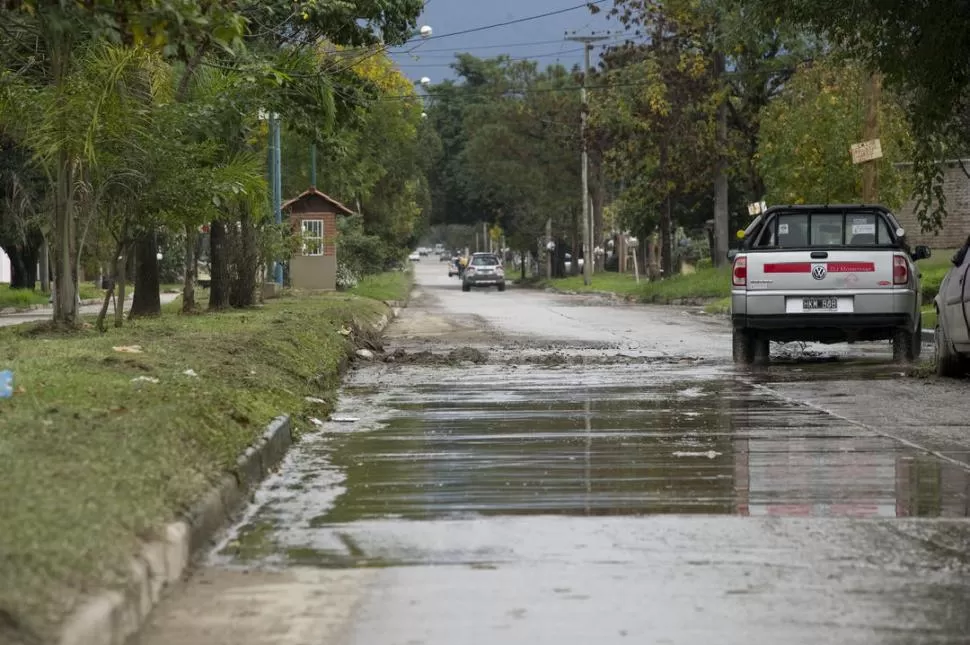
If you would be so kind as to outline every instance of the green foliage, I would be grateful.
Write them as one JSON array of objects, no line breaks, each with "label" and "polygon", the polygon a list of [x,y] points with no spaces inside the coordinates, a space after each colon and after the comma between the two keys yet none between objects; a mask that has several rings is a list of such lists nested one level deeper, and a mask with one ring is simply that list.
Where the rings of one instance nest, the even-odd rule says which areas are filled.
[{"label": "green foliage", "polygon": [[[72,334],[45,334],[14,327],[0,330],[0,356],[25,392],[3,402],[3,469],[8,486],[0,486],[0,552],[14,556],[0,558],[0,607],[5,615],[4,642],[53,642],[58,621],[92,589],[109,587],[130,572],[130,559],[139,542],[191,505],[236,464],[236,459],[260,434],[270,420],[285,411],[293,416],[296,428],[310,426],[306,418],[326,413],[304,397],[330,398],[338,382],[338,367],[349,351],[338,329],[355,321],[365,325],[388,311],[376,300],[334,295],[272,300],[265,307],[221,315],[165,316],[133,322],[128,328],[101,334],[92,329]],[[118,354],[112,346],[140,345],[145,351],[137,355]],[[141,375],[159,379],[157,383],[132,381]],[[197,378],[184,375],[186,369],[195,370]]]},{"label": "green foliage", "polygon": [[793,24],[821,33],[841,51],[884,73],[886,84],[902,97],[914,139],[914,171],[916,179],[917,214],[924,231],[940,230],[947,214],[942,188],[943,174],[939,161],[962,157],[970,147],[970,47],[966,35],[970,30],[970,13],[949,0],[914,2],[907,0],[862,0],[851,2],[832,0],[749,0],[767,26],[783,23]]},{"label": "green foliage", "polygon": [[380,236],[365,234],[362,216],[356,216],[343,217],[338,220],[339,235],[337,239],[338,256],[340,264],[357,276],[364,276],[383,272],[387,268],[388,262],[396,259],[393,249],[389,248]]},{"label": "green foliage", "polygon": [[[486,222],[507,231],[507,243],[516,249],[535,250],[549,218],[557,235],[571,233],[581,201],[576,190],[563,190],[563,186],[580,186],[580,108],[577,78],[558,65],[540,71],[535,63],[500,57],[482,60],[466,54],[459,56],[455,64],[460,82],[447,81],[430,90],[436,99],[428,111],[428,121],[436,136],[430,139],[434,152],[428,174],[432,187],[432,225],[474,226]],[[474,231],[468,239],[454,240],[456,246],[473,246]]]},{"label": "green foliage", "polygon": [[[768,203],[856,203],[862,201],[862,167],[852,163],[849,146],[863,140],[864,110],[864,94],[868,73],[860,64],[829,58],[801,68],[788,83],[782,93],[765,111],[756,163],[767,184]],[[884,157],[877,161],[879,181],[879,201],[893,209],[900,207],[911,192],[907,176],[894,165],[911,159],[912,140],[902,108],[894,94],[883,92],[880,114],[880,136]]]},{"label": "green foliage", "polygon": [[364,277],[352,290],[354,294],[359,296],[387,302],[402,302],[406,300],[413,284],[413,274],[409,271],[391,271]]},{"label": "green foliage", "polygon": [[599,81],[610,89],[598,94],[592,110],[592,122],[606,142],[605,162],[608,175],[615,181],[624,185],[623,202],[617,210],[619,221],[627,229],[649,232],[676,200],[688,198],[699,190],[708,190],[712,185],[718,149],[715,140],[715,115],[720,96],[710,58],[704,54],[704,22],[691,12],[668,15],[660,5],[625,3],[624,22],[649,25],[653,36],[648,45],[629,45],[613,49],[605,58],[605,69]]},{"label": "green foliage", "polygon": [[575,291],[607,291],[633,297],[639,301],[660,304],[668,304],[680,301],[704,300],[711,298],[723,298],[731,294],[730,267],[700,269],[693,273],[677,275],[663,280],[648,281],[642,274],[638,285],[632,274],[603,273],[593,277],[592,284],[586,287],[581,276],[552,280],[550,285],[560,289]]}]

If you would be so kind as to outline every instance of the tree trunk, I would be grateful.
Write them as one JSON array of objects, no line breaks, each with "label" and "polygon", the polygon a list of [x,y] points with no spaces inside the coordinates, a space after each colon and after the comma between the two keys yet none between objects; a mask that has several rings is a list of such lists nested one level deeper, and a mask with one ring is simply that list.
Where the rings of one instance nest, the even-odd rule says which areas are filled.
[{"label": "tree trunk", "polygon": [[56,184],[54,194],[54,217],[53,238],[55,251],[54,256],[54,279],[55,285],[53,302],[54,306],[53,318],[54,324],[71,325],[76,324],[78,315],[78,300],[76,268],[76,246],[77,240],[73,209],[73,194],[74,174],[72,162],[66,150],[62,150],[59,155],[56,171]]},{"label": "tree trunk", "polygon": [[27,244],[17,244],[4,248],[10,260],[11,270],[11,276],[10,289],[16,289],[35,290],[37,281],[37,266],[40,255],[40,245],[31,244],[29,240]]},{"label": "tree trunk", "polygon": [[230,305],[237,308],[250,307],[255,304],[257,275],[259,261],[252,216],[248,209],[244,208],[240,215],[239,244],[234,246],[234,255],[233,262],[235,269],[233,273],[230,289]]},{"label": "tree trunk", "polygon": [[49,246],[45,238],[41,245],[39,256],[39,267],[40,273],[39,278],[41,285],[41,291],[45,293],[50,293],[51,287]]},{"label": "tree trunk", "polygon": [[196,308],[195,295],[195,283],[197,275],[197,262],[196,249],[198,234],[196,227],[192,226],[186,226],[184,269],[183,294],[182,299],[182,313],[190,313],[194,312]]},{"label": "tree trunk", "polygon": [[212,221],[210,228],[210,275],[211,279],[209,305],[209,310],[221,310],[229,307],[229,278],[228,255],[226,224],[221,221]]},{"label": "tree trunk", "polygon": [[127,295],[128,264],[131,253],[126,240],[125,243],[118,247],[122,249],[120,253],[121,259],[116,261],[117,271],[116,288],[117,286],[117,295],[115,307],[115,320],[114,327],[121,328],[124,322],[124,307]]},{"label": "tree trunk", "polygon": [[[602,184],[598,181],[597,188],[593,191],[592,198],[592,208],[594,228],[594,240],[591,246],[594,248],[603,243],[604,233],[604,192],[602,188]],[[595,258],[596,262],[596,270],[600,272],[604,271],[606,254],[604,247],[604,254]]]},{"label": "tree trunk", "polygon": [[673,277],[674,272],[674,266],[672,254],[672,198],[668,196],[662,213],[660,226],[661,238],[660,263],[661,261],[662,277],[667,278]]},{"label": "tree trunk", "polygon": [[158,251],[154,231],[146,231],[140,233],[135,241],[135,258],[136,264],[134,294],[131,309],[128,315],[130,319],[149,316],[157,316],[161,314],[159,266],[157,256]]}]

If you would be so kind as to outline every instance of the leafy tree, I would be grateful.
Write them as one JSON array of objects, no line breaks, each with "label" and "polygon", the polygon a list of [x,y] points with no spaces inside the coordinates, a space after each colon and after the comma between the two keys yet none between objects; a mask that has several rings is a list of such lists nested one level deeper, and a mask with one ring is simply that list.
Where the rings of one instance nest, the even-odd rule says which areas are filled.
[{"label": "leafy tree", "polygon": [[918,216],[924,230],[939,230],[947,212],[942,190],[943,170],[938,161],[947,157],[957,157],[970,148],[970,44],[965,35],[970,31],[970,6],[945,0],[927,0],[919,3],[906,0],[840,2],[833,0],[751,0],[767,25],[787,23],[818,31],[850,57],[865,62],[870,69],[883,73],[887,85],[903,98],[914,141],[914,163]]},{"label": "leafy tree", "polygon": [[[829,58],[801,68],[788,83],[782,93],[765,111],[756,163],[767,184],[767,196],[771,203],[845,203],[862,201],[862,172],[860,166],[852,164],[849,146],[862,139],[864,116],[863,95],[869,72],[860,65]],[[912,141],[901,104],[891,95],[881,101],[881,139],[884,157],[878,161],[881,201],[891,208],[899,208],[911,191],[907,178],[893,164],[910,159]]]},{"label": "leafy tree", "polygon": [[662,270],[669,276],[673,271],[673,239],[676,203],[712,185],[717,153],[715,138],[715,116],[719,99],[715,74],[710,60],[697,45],[697,35],[689,22],[676,23],[657,6],[647,6],[653,14],[640,20],[653,26],[650,44],[616,47],[605,56],[601,82],[606,88],[593,103],[592,122],[607,140],[605,160],[611,180],[624,186],[619,214],[627,228],[648,233],[656,226],[660,230]]},{"label": "leafy tree", "polygon": [[[96,154],[93,143],[101,116],[95,111],[96,120],[85,124],[65,109],[77,91],[71,84],[79,51],[85,51],[87,44],[102,39],[143,47],[153,47],[174,55],[192,51],[194,42],[203,37],[224,47],[232,47],[242,33],[243,21],[227,4],[188,2],[184,0],[147,0],[140,2],[65,3],[46,0],[0,3],[0,19],[5,27],[0,33],[0,53],[3,71],[0,81],[0,109],[5,125],[29,123],[46,137],[47,145],[32,150],[50,179],[51,208],[46,231],[52,242],[54,275],[57,285],[54,313],[55,322],[73,324],[77,315],[77,269],[80,251],[76,218],[78,179],[94,162]],[[93,94],[95,107],[108,98],[118,68],[104,77],[103,92]],[[14,137],[30,130],[20,129]]]}]

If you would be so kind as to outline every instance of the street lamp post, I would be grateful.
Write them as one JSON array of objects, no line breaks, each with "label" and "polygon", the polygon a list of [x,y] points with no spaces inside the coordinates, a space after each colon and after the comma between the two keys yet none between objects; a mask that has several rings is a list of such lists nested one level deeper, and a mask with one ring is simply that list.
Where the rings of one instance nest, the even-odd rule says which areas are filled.
[{"label": "street lamp post", "polygon": [[[271,192],[271,205],[274,216],[274,222],[279,226],[282,222],[281,204],[282,200],[281,175],[281,154],[280,115],[276,113],[270,113],[264,110],[259,110],[259,119],[267,121],[269,128],[269,181]],[[283,264],[274,259],[273,264],[274,280],[281,288],[283,284]]]}]

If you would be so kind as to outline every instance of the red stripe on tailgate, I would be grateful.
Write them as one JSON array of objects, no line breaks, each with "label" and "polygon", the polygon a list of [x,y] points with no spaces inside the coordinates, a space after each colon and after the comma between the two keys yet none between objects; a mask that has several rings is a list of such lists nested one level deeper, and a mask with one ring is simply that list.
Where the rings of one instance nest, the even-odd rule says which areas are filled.
[{"label": "red stripe on tailgate", "polygon": [[875,265],[871,262],[836,262],[834,263],[828,263],[827,268],[828,272],[833,273],[875,272]]},{"label": "red stripe on tailgate", "polygon": [[812,269],[811,263],[805,262],[791,262],[789,263],[775,263],[765,264],[763,269],[764,273],[810,273]]}]

